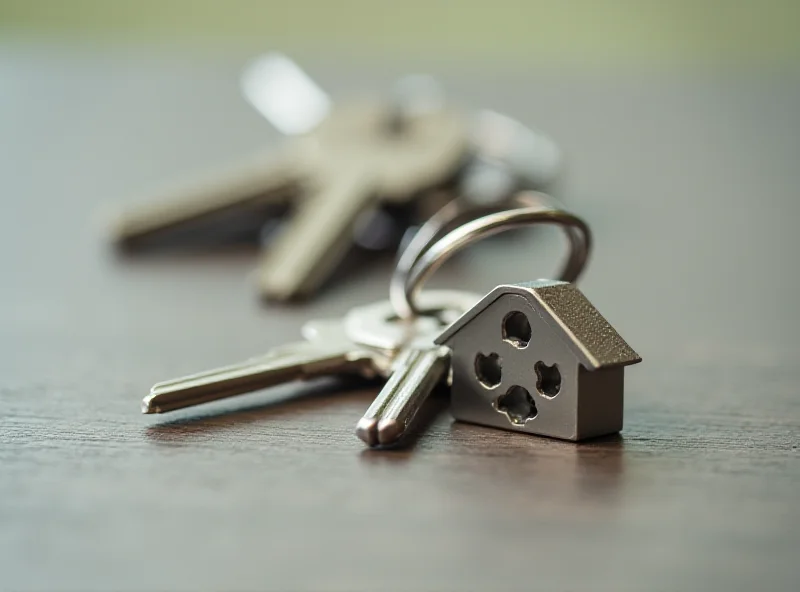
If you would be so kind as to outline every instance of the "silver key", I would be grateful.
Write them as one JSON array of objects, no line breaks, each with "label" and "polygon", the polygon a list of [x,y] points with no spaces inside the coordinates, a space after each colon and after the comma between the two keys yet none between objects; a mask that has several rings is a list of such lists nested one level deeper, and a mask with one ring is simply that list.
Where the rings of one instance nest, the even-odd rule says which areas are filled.
[{"label": "silver key", "polygon": [[395,365],[391,377],[369,408],[356,427],[356,435],[371,447],[392,445],[399,441],[404,435],[419,409],[436,386],[443,382],[447,375],[450,365],[450,356],[449,349],[445,347],[436,347],[432,342],[430,347],[417,346],[405,349]]},{"label": "silver key", "polygon": [[390,349],[394,353],[389,380],[356,426],[356,435],[369,446],[388,446],[397,443],[405,434],[417,412],[435,387],[445,379],[449,371],[449,349],[435,344],[433,340],[442,330],[460,317],[463,310],[476,301],[477,294],[458,291],[432,291],[421,294],[422,309],[429,313],[409,320],[399,320],[390,301],[383,301],[360,309],[358,314],[348,315],[347,330],[349,336],[359,343],[382,350]]},{"label": "silver key", "polygon": [[368,378],[375,376],[389,360],[380,352],[357,347],[339,335],[340,339],[325,343],[311,341],[301,342],[289,347],[278,347],[267,355],[224,367],[155,384],[141,405],[143,413],[162,413],[222,399],[292,381],[309,379],[322,376],[351,374]]},{"label": "silver key", "polygon": [[[478,295],[464,292],[431,291],[424,294],[420,304],[427,310],[436,311],[433,315],[420,316],[413,323],[397,320],[389,300],[352,309],[344,318],[311,321],[302,328],[304,341],[277,347],[266,354],[240,363],[155,384],[141,405],[143,413],[162,413],[225,398],[291,381],[345,374],[371,378],[376,376],[389,377],[396,366],[395,361],[403,358],[410,349],[422,343],[432,344],[435,336],[478,301]],[[409,425],[424,396],[411,397],[413,405],[387,397],[387,417],[404,426]]]},{"label": "silver key", "polygon": [[[283,130],[307,132],[289,139],[283,149],[271,158],[260,154],[246,163],[161,195],[157,204],[117,215],[112,231],[115,243],[133,248],[186,228],[210,223],[216,219],[233,216],[257,221],[287,205],[294,205],[296,210],[278,236],[268,245],[257,280],[261,293],[271,299],[286,300],[309,295],[330,275],[351,246],[360,221],[383,204],[403,204],[427,190],[453,179],[468,150],[467,130],[461,114],[449,109],[407,112],[398,117],[398,108],[386,101],[367,101],[338,105],[315,126],[290,123],[293,104],[261,104],[260,109],[280,121]],[[251,102],[259,106],[258,92],[251,90]],[[326,108],[316,107],[315,113],[325,112]]]}]

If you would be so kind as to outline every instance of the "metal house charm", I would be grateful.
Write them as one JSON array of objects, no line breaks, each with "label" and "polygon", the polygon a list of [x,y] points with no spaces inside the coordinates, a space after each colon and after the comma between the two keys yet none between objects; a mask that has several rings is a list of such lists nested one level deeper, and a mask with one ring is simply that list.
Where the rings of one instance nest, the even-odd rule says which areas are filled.
[{"label": "metal house charm", "polygon": [[574,285],[566,282],[541,280],[535,282],[498,286],[440,335],[435,342],[452,348],[452,413],[456,419],[488,426],[575,441],[615,433],[621,430],[623,422],[624,367],[642,360]]}]

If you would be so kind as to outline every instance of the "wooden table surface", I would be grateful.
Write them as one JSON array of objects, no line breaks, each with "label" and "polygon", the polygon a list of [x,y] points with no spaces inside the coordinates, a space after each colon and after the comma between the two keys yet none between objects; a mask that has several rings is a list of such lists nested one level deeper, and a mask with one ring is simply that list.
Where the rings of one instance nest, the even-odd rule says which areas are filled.
[{"label": "wooden table surface", "polygon": [[[377,387],[329,382],[291,386],[163,416],[140,416],[139,401],[154,381],[244,358],[296,337],[304,318],[340,314],[353,304],[384,298],[391,260],[349,271],[308,306],[261,306],[251,286],[256,254],[248,250],[121,259],[107,247],[98,218],[102,206],[132,200],[160,181],[279,142],[279,136],[241,101],[235,82],[244,55],[8,44],[0,46],[0,405],[0,589],[7,590],[755,590],[796,590],[800,571],[800,365],[800,317],[797,313],[800,200],[800,74],[783,72],[564,72],[311,58],[305,65],[339,97],[358,87],[381,87],[405,71],[424,69],[439,74],[455,97],[470,105],[488,105],[548,130],[562,144],[570,164],[557,193],[592,224],[598,244],[582,289],[645,360],[627,371],[625,428],[621,436],[578,446],[452,422],[442,402],[428,406],[428,427],[401,451],[365,451],[352,430]],[[439,272],[432,284],[487,291],[498,283],[533,279],[550,273],[562,246],[556,233],[543,232],[479,245]]]}]

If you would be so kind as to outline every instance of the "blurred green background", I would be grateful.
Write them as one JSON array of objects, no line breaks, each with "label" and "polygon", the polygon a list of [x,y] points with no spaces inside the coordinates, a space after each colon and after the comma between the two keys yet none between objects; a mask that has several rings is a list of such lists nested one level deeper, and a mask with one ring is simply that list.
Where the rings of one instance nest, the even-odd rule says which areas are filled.
[{"label": "blurred green background", "polygon": [[564,0],[280,0],[0,0],[0,30],[7,35],[38,36],[164,43],[222,43],[262,49],[266,45],[301,52],[320,48],[378,58],[393,54],[432,56],[462,60],[485,59],[530,63],[614,64],[725,65],[795,63],[800,55],[800,0]]}]

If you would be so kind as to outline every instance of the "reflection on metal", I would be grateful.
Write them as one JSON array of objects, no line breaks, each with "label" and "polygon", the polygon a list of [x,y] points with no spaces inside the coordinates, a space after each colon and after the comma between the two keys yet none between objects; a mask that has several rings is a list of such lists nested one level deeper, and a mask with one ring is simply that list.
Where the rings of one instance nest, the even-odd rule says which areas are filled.
[{"label": "reflection on metal", "polygon": [[273,52],[258,57],[247,66],[242,74],[241,81],[242,92],[251,105],[257,110],[277,129],[286,135],[301,135],[311,131],[328,116],[332,106],[332,102],[328,95],[293,61],[283,54]]}]

